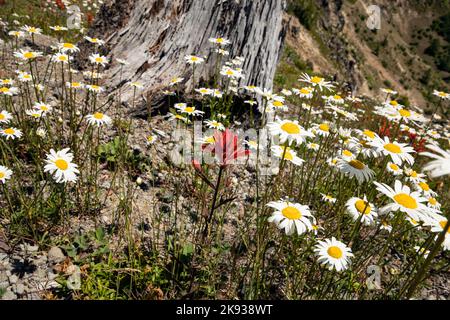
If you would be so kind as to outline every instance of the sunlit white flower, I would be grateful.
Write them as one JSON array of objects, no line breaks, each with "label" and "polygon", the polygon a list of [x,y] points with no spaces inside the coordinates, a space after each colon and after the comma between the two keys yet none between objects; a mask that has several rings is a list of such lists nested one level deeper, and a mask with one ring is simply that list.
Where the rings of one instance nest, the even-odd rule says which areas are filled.
[{"label": "sunlit white flower", "polygon": [[21,49],[19,51],[15,52],[14,51],[14,56],[22,60],[26,61],[34,59],[38,57],[42,56],[42,52],[29,51]]},{"label": "sunlit white flower", "polygon": [[433,93],[433,95],[437,96],[442,99],[450,99],[450,93],[447,93],[442,91],[434,90]]},{"label": "sunlit white flower", "polygon": [[88,85],[85,85],[86,88],[91,92],[96,93],[100,93],[104,92],[104,88],[103,88],[100,86],[92,84]]},{"label": "sunlit white flower", "polygon": [[193,55],[189,55],[185,56],[185,61],[189,64],[200,64],[204,62],[204,59],[201,57],[200,57]]},{"label": "sunlit white flower", "polygon": [[330,203],[334,203],[338,200],[330,195],[321,193],[322,200]]},{"label": "sunlit white flower", "polygon": [[52,56],[52,61],[57,63],[60,62],[66,64],[68,64],[72,57],[70,57],[66,54],[62,53],[56,53],[56,54]]},{"label": "sunlit white flower", "polygon": [[276,121],[272,122],[267,125],[271,134],[274,135],[278,135],[280,138],[280,143],[284,143],[287,141],[291,144],[294,140],[298,144],[305,142],[308,137],[313,137],[314,135],[312,133],[300,126],[297,120],[285,120],[277,119]]},{"label": "sunlit white flower", "polygon": [[434,178],[446,175],[450,175],[450,150],[445,151],[436,145],[429,144],[425,147],[436,153],[424,152],[420,153],[420,155],[429,157],[435,160],[429,162],[423,167],[423,171],[430,172],[430,177]]},{"label": "sunlit white flower", "polygon": [[330,81],[325,81],[325,79],[317,76],[314,76],[312,77],[305,73],[304,72],[299,80],[300,81],[309,83],[309,84],[314,87],[318,86],[320,90],[327,89],[329,89],[333,87],[333,86]]},{"label": "sunlit white flower", "polygon": [[174,114],[169,112],[167,115],[169,121],[178,120],[182,121],[186,123],[189,123],[190,121],[189,119],[179,114]]},{"label": "sunlit white flower", "polygon": [[11,31],[7,33],[10,34],[8,35],[18,38],[23,38],[25,35],[23,31]]},{"label": "sunlit white flower", "polygon": [[351,159],[353,160],[340,160],[338,164],[339,169],[345,174],[352,178],[353,176],[357,179],[360,184],[366,181],[368,181],[373,177],[374,173],[367,165],[360,161],[355,159]]},{"label": "sunlit white flower", "polygon": [[105,43],[106,42],[102,40],[97,38],[92,38],[88,36],[85,36],[84,39],[85,39],[91,43],[93,43],[99,45],[104,45]]},{"label": "sunlit white flower", "polygon": [[75,45],[71,43],[67,42],[65,43],[59,43],[58,45],[58,49],[63,53],[74,53],[79,52],[80,49]]},{"label": "sunlit white flower", "polygon": [[428,256],[430,252],[430,250],[427,250],[423,247],[418,246],[414,246],[415,251],[421,255],[423,255],[423,257],[425,260]]},{"label": "sunlit white flower", "polygon": [[77,174],[79,174],[78,166],[72,162],[73,158],[73,154],[69,152],[70,148],[65,148],[65,149],[58,151],[51,149],[49,154],[47,154],[46,164],[44,167],[44,172],[50,172],[54,178],[57,183],[76,182],[77,178]]},{"label": "sunlit white flower", "polygon": [[360,220],[362,224],[366,225],[370,225],[374,223],[374,220],[377,216],[377,211],[375,207],[372,203],[368,202],[366,196],[362,199],[357,197],[353,197],[348,200],[346,204],[347,211],[353,219],[355,221]]},{"label": "sunlit white flower", "polygon": [[102,65],[103,67],[110,61],[104,56],[102,56],[98,54],[93,54],[89,56],[89,58],[90,62],[97,65]]},{"label": "sunlit white flower", "polygon": [[380,209],[380,213],[395,212],[399,210],[407,214],[411,218],[417,221],[428,221],[429,217],[433,212],[433,210],[427,207],[424,203],[428,200],[421,196],[418,191],[411,192],[410,188],[406,185],[402,185],[401,181],[395,180],[394,189],[383,183],[374,182],[377,188],[376,189],[394,201]]},{"label": "sunlit white flower", "polygon": [[66,82],[66,87],[69,88],[73,89],[77,90],[75,89],[80,89],[84,88],[84,84],[80,82],[72,81],[74,82]]},{"label": "sunlit white flower", "polygon": [[10,86],[14,84],[14,80],[9,78],[5,79],[0,79],[0,85],[5,86]]},{"label": "sunlit white flower", "polygon": [[209,38],[209,40],[208,41],[212,43],[217,44],[221,46],[225,46],[231,43],[230,41],[224,38],[220,37],[218,38]]},{"label": "sunlit white flower", "polygon": [[177,103],[179,104],[175,104],[175,107],[179,112],[188,114],[189,115],[196,116],[204,114],[204,112],[196,109],[195,107],[189,106],[188,106],[184,103]]},{"label": "sunlit white flower", "polygon": [[304,161],[304,160],[298,157],[296,152],[289,147],[276,145],[271,147],[271,150],[275,157],[289,161],[296,165],[301,165]]},{"label": "sunlit white flower", "polygon": [[269,222],[274,222],[280,229],[284,229],[287,235],[292,235],[296,230],[298,235],[300,235],[308,231],[312,231],[312,223],[313,217],[308,206],[290,202],[288,201],[281,200],[279,201],[272,201],[266,205],[277,210],[268,219]]},{"label": "sunlit white flower", "polygon": [[205,120],[205,123],[209,129],[210,128],[216,129],[221,131],[225,130],[225,126],[221,123],[215,120]]},{"label": "sunlit white flower", "polygon": [[7,179],[8,181],[11,177],[13,172],[8,168],[4,166],[0,165],[0,182],[4,184],[4,182],[5,184]]},{"label": "sunlit white flower", "polygon": [[52,30],[57,31],[66,31],[69,29],[66,27],[62,27],[64,26],[55,25],[57,26],[52,26],[48,27]]},{"label": "sunlit white flower", "polygon": [[12,127],[4,129],[2,129],[0,130],[0,134],[5,137],[6,137],[6,140],[12,139],[13,140],[17,138],[19,138],[23,135],[22,131],[16,128]]},{"label": "sunlit white flower", "polygon": [[110,125],[112,121],[112,119],[104,113],[96,112],[94,114],[88,115],[86,116],[87,120],[90,125],[95,125],[99,126],[106,125]]},{"label": "sunlit white flower", "polygon": [[383,138],[385,139],[379,138],[375,138],[370,144],[375,147],[377,152],[386,156],[390,156],[393,162],[398,165],[402,165],[404,161],[408,163],[411,167],[414,163],[414,157],[410,154],[415,152],[413,148],[404,143],[401,143],[394,141],[391,142],[387,136]]},{"label": "sunlit white flower", "polygon": [[24,25],[21,29],[25,32],[26,32],[31,35],[34,34],[40,34],[42,33],[42,29],[26,25]]},{"label": "sunlit white flower", "polygon": [[43,112],[41,110],[35,109],[29,109],[25,111],[26,114],[33,118],[37,119],[42,117],[43,116]]},{"label": "sunlit white flower", "polygon": [[403,171],[397,164],[390,162],[388,162],[386,167],[388,171],[389,172],[393,174],[395,176],[401,175],[403,172]]},{"label": "sunlit white flower", "polygon": [[344,243],[339,241],[333,237],[330,239],[326,239],[323,241],[319,241],[314,250],[318,257],[318,262],[322,264],[327,266],[330,271],[334,269],[339,272],[347,269],[350,263],[350,259],[354,256],[350,248],[345,245]]},{"label": "sunlit white flower", "polygon": [[32,75],[27,72],[21,72],[23,71],[19,72],[18,77],[19,81],[24,82],[29,82],[33,81],[33,79]]},{"label": "sunlit white flower", "polygon": [[5,123],[5,124],[9,122],[13,117],[12,116],[8,111],[4,110],[3,109],[0,113],[0,124]]}]

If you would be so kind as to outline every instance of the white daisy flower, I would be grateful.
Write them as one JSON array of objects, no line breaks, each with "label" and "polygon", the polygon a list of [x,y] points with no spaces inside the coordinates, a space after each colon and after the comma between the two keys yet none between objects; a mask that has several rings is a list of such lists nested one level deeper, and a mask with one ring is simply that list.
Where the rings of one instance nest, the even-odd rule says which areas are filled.
[{"label": "white daisy flower", "polygon": [[294,140],[297,144],[301,144],[306,141],[306,138],[315,136],[312,133],[300,126],[297,120],[282,120],[278,119],[274,122],[272,122],[267,125],[271,134],[275,136],[277,134],[280,138],[280,143],[284,143],[287,141],[291,144]]},{"label": "white daisy flower", "polygon": [[6,110],[2,110],[0,113],[0,123],[7,123],[13,118],[11,114],[7,111]]},{"label": "white daisy flower", "polygon": [[334,269],[339,272],[347,269],[350,263],[350,259],[354,256],[350,248],[343,243],[335,239],[335,236],[330,239],[326,239],[323,241],[319,241],[314,250],[318,256],[318,262],[322,264],[327,266],[330,271]]},{"label": "white daisy flower", "polygon": [[205,120],[205,124],[206,124],[208,128],[211,128],[222,131],[225,130],[225,126],[221,123],[215,120]]},{"label": "white daisy flower", "polygon": [[347,161],[348,160],[343,160],[339,161],[338,166],[340,170],[351,178],[355,177],[358,181],[360,184],[366,181],[368,181],[373,178],[374,172],[370,169],[369,169],[367,165],[360,161],[355,159],[354,159]]},{"label": "white daisy flower", "polygon": [[410,154],[415,152],[413,148],[404,143],[399,143],[395,141],[390,141],[388,137],[384,137],[384,139],[376,138],[371,142],[369,144],[376,148],[376,150],[379,154],[383,154],[386,156],[390,156],[393,162],[398,165],[402,165],[403,162],[407,162],[411,167],[414,163],[414,157]]},{"label": "white daisy flower", "polygon": [[430,171],[430,177],[434,178],[446,175],[450,175],[450,150],[445,151],[436,145],[429,144],[425,147],[435,152],[436,154],[428,152],[424,152],[420,153],[420,155],[429,157],[435,160],[429,162],[423,167],[423,171]]},{"label": "white daisy flower", "polygon": [[112,120],[109,116],[103,113],[97,112],[93,113],[95,114],[88,115],[86,116],[87,120],[90,125],[95,125],[99,126],[106,125],[106,126],[111,124]]},{"label": "white daisy flower", "polygon": [[73,154],[69,152],[70,148],[66,148],[57,152],[53,149],[50,150],[50,154],[47,154],[46,164],[44,167],[44,172],[50,172],[54,178],[57,183],[76,182],[79,171],[76,164],[72,163],[73,158]]},{"label": "white daisy flower", "polygon": [[68,43],[60,43],[58,44],[58,48],[60,52],[64,53],[68,52],[69,53],[75,53],[80,51],[80,50],[76,45],[66,42]]},{"label": "white daisy flower", "polygon": [[200,57],[193,55],[189,55],[185,56],[185,61],[189,64],[200,64],[204,62],[204,59],[201,57]]},{"label": "white daisy flower", "polygon": [[349,199],[346,203],[347,211],[350,215],[354,221],[358,221],[360,219],[361,223],[368,226],[374,223],[374,219],[377,218],[377,211],[374,205],[368,202],[365,194],[363,199],[357,197],[353,197]]},{"label": "white daisy flower", "polygon": [[7,179],[8,181],[11,177],[13,172],[8,168],[4,166],[0,165],[0,182],[4,184],[4,182],[5,184]]},{"label": "white daisy flower", "polygon": [[11,128],[2,129],[0,130],[0,134],[5,137],[6,137],[7,140],[12,139],[20,138],[23,135],[21,130],[18,129],[13,127],[9,127]]},{"label": "white daisy flower", "polygon": [[304,160],[298,157],[295,151],[288,147],[276,145],[271,147],[271,150],[275,157],[289,161],[296,165],[301,165],[304,161]]},{"label": "white daisy flower", "polygon": [[324,89],[330,89],[334,86],[329,81],[325,81],[325,79],[317,76],[314,76],[312,77],[305,73],[304,72],[299,80],[300,81],[309,83],[311,86],[316,87],[320,87],[318,88],[322,91]]},{"label": "white daisy flower", "polygon": [[102,56],[98,54],[93,54],[89,56],[89,58],[90,62],[97,65],[102,65],[103,67],[110,61],[104,56]]},{"label": "white daisy flower", "polygon": [[272,201],[266,205],[277,210],[268,219],[269,222],[274,222],[280,229],[284,229],[287,235],[292,235],[296,230],[298,235],[302,234],[313,229],[312,226],[313,217],[308,206],[290,202],[282,200],[278,201]]}]

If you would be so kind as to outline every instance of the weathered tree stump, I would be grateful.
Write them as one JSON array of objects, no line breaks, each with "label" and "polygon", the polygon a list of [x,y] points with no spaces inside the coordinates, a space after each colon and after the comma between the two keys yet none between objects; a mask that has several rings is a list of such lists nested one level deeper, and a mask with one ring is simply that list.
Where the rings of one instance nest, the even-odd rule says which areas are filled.
[{"label": "weathered tree stump", "polygon": [[[166,86],[173,77],[177,76],[185,78],[184,87],[189,91],[192,87],[192,69],[185,63],[184,56],[192,54],[208,57],[205,63],[195,68],[195,79],[210,79],[214,72],[217,54],[210,54],[214,46],[207,41],[211,37],[224,37],[232,42],[226,49],[230,51],[230,57],[241,56],[245,59],[242,68],[246,78],[241,81],[241,85],[252,84],[267,88],[271,88],[285,32],[282,22],[282,15],[284,0],[161,0],[114,0],[102,7],[92,27],[89,32],[90,36],[101,38],[107,41],[105,52],[113,60],[108,70],[109,85],[116,90],[122,85],[122,101],[130,100],[134,91],[128,86],[124,86],[125,81],[140,81],[145,87],[145,94],[159,91]],[[120,66],[114,58],[126,59],[129,63],[120,76]]]}]

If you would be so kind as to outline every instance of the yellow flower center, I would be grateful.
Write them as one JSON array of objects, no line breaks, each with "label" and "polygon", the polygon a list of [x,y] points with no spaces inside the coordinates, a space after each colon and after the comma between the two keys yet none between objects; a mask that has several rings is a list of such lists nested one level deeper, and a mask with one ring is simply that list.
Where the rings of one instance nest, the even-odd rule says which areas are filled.
[{"label": "yellow flower center", "polygon": [[194,112],[195,109],[192,107],[186,107],[185,110],[185,112],[191,113]]},{"label": "yellow flower center", "polygon": [[391,102],[390,100],[390,105],[395,106],[399,105],[398,104],[398,102],[394,100],[392,100]]},{"label": "yellow flower center", "polygon": [[67,61],[68,59],[69,58],[65,55],[62,55],[58,57],[59,61]]},{"label": "yellow flower center", "polygon": [[192,58],[191,56],[191,61],[196,61],[199,59],[197,57],[193,56]]},{"label": "yellow flower center", "polygon": [[5,173],[4,172],[0,172],[0,179],[3,179],[5,177]]},{"label": "yellow flower center", "polygon": [[361,161],[355,160],[351,160],[350,162],[349,160],[349,165],[356,169],[361,170],[362,170],[366,167],[365,166]]},{"label": "yellow flower center", "polygon": [[104,115],[101,113],[97,112],[93,114],[93,117],[98,120],[102,120]]},{"label": "yellow flower center", "polygon": [[332,97],[336,100],[342,100],[342,97],[339,95],[335,95]]},{"label": "yellow flower center", "polygon": [[322,124],[320,124],[319,127],[320,130],[327,132],[329,131],[329,125],[324,123]]},{"label": "yellow flower center", "polygon": [[72,84],[72,87],[79,87],[80,85],[80,83],[78,82],[72,82],[71,86]]},{"label": "yellow flower center", "polygon": [[393,197],[396,202],[400,205],[408,209],[416,209],[418,206],[417,201],[412,197],[411,196],[404,193],[399,193]]},{"label": "yellow flower center", "polygon": [[315,76],[311,78],[311,82],[316,84],[321,83],[324,79],[320,77],[316,76]]},{"label": "yellow flower center", "polygon": [[57,168],[64,171],[68,169],[68,162],[63,159],[58,159],[54,162]]},{"label": "yellow flower center", "polygon": [[[444,229],[447,223],[447,221],[445,220],[440,221],[439,223],[442,228],[443,229]],[[449,233],[450,235],[450,227],[447,231],[447,233]]]},{"label": "yellow flower center", "polygon": [[430,189],[429,185],[428,184],[424,182],[420,182],[419,185],[422,189],[422,190],[427,191],[431,190]]},{"label": "yellow flower center", "polygon": [[411,112],[408,110],[404,109],[400,109],[399,112],[402,117],[409,117],[411,116]]},{"label": "yellow flower center", "polygon": [[222,38],[218,38],[216,39],[217,43],[223,43],[224,39]]},{"label": "yellow flower center", "polygon": [[6,118],[4,114],[0,113],[0,120],[4,120]]},{"label": "yellow flower center", "polygon": [[285,122],[281,127],[281,129],[289,134],[299,134],[300,132],[300,128],[297,124],[290,122]]},{"label": "yellow flower center", "polygon": [[34,57],[34,53],[30,52],[26,52],[22,55],[27,59],[30,59]]},{"label": "yellow flower center", "polygon": [[311,90],[310,92],[310,89],[305,88],[301,88],[300,91],[302,94],[310,94]]},{"label": "yellow flower center", "polygon": [[27,30],[31,33],[34,33],[38,30],[36,28],[32,27],[31,27]]},{"label": "yellow flower center", "polygon": [[229,68],[226,72],[227,75],[232,75],[235,73],[230,69]]},{"label": "yellow flower center", "polygon": [[330,246],[327,251],[328,255],[336,259],[338,259],[342,257],[343,253],[341,249],[339,247],[335,246]]},{"label": "yellow flower center", "polygon": [[428,199],[428,202],[432,205],[436,205],[437,204],[437,200],[434,198],[432,197]]},{"label": "yellow flower center", "polygon": [[390,166],[390,167],[392,170],[397,171],[399,170],[399,167],[395,164],[391,163]]},{"label": "yellow flower center", "polygon": [[0,88],[0,92],[2,93],[6,93],[9,92],[9,88],[5,87],[1,87],[3,88]]},{"label": "yellow flower center", "polygon": [[293,155],[290,151],[289,149],[291,149],[287,147],[285,151],[283,151],[284,153],[284,159],[291,161],[293,160]]},{"label": "yellow flower center", "polygon": [[389,143],[384,145],[384,149],[392,153],[397,153],[395,154],[401,153],[401,149],[400,146],[397,145],[392,143]]},{"label": "yellow flower center", "polygon": [[15,130],[11,128],[7,128],[9,129],[5,129],[4,132],[6,134],[11,135],[15,134]]},{"label": "yellow flower center", "polygon": [[64,42],[63,47],[69,49],[73,49],[74,47],[75,46],[71,43],[65,43]]},{"label": "yellow flower center", "polygon": [[372,139],[376,138],[375,137],[375,133],[372,131],[367,129],[363,131],[363,134],[367,136]]},{"label": "yellow flower center", "polygon": [[205,140],[205,142],[210,144],[215,143],[215,140],[213,136],[209,136],[211,137],[207,137]]},{"label": "yellow flower center", "polygon": [[355,203],[355,207],[359,213],[368,215],[371,211],[371,208],[368,202],[367,202],[363,200],[357,200]]},{"label": "yellow flower center", "polygon": [[99,57],[97,57],[96,59],[95,57],[95,61],[99,63],[103,62],[103,58]]},{"label": "yellow flower center", "polygon": [[343,150],[342,154],[348,157],[354,156],[353,155],[353,153],[348,150]]},{"label": "yellow flower center", "polygon": [[292,206],[285,207],[287,208],[282,209],[282,213],[285,218],[292,220],[296,220],[301,218],[301,212],[296,208]]},{"label": "yellow flower center", "polygon": [[272,106],[279,107],[283,107],[284,106],[282,102],[278,101],[274,101],[272,104],[274,105]]},{"label": "yellow flower center", "polygon": [[94,90],[98,90],[101,88],[99,86],[95,85],[91,85],[91,88]]},{"label": "yellow flower center", "polygon": [[445,97],[447,94],[446,93],[441,91],[442,92],[437,93],[439,94],[439,96]]}]

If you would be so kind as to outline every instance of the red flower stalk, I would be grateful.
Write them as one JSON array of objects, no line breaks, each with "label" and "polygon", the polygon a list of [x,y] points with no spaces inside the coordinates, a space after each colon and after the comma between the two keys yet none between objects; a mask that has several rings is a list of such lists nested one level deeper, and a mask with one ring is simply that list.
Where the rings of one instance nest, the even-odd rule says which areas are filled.
[{"label": "red flower stalk", "polygon": [[218,161],[219,164],[223,167],[233,163],[237,159],[249,155],[250,151],[245,149],[242,145],[238,140],[238,136],[234,133],[228,129],[224,131],[215,131],[214,137],[215,143],[204,146],[204,151],[211,152],[215,157]]}]

